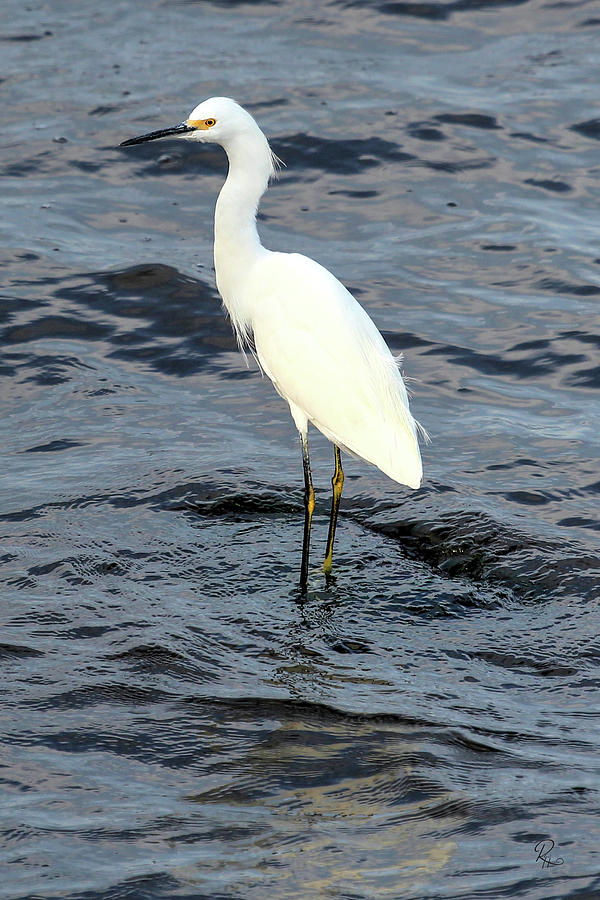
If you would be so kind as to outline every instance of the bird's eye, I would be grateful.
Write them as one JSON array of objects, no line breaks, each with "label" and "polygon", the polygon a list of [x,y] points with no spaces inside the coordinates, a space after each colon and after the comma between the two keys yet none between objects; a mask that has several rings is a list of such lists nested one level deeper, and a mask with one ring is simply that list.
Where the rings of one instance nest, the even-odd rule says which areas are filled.
[{"label": "bird's eye", "polygon": [[204,123],[207,127],[211,127],[215,125],[217,121],[213,118],[207,118]]}]

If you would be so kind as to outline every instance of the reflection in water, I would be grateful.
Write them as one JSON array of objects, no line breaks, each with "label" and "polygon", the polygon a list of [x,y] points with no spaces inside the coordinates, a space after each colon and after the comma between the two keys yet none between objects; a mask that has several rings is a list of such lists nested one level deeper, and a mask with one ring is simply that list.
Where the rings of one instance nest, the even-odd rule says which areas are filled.
[{"label": "reflection in water", "polygon": [[[3,874],[9,896],[110,900],[119,897],[432,897],[591,897],[600,892],[597,871],[597,716],[590,696],[598,687],[598,316],[597,120],[593,119],[595,16],[583,5],[335,3],[315,15],[314,4],[137,4],[25,6],[8,1],[3,47],[11,98],[4,115],[3,194],[11,210],[0,256],[4,297],[0,305],[3,461],[0,520],[3,597]],[[219,152],[173,144],[141,146],[135,160],[116,148],[122,137],[180,113],[192,94],[232,94],[252,106],[288,166],[267,196],[260,225],[266,246],[303,251],[332,269],[365,304],[394,352],[404,351],[416,416],[432,426],[424,487],[410,495],[364,464],[348,460],[336,576],[329,586],[315,569],[304,601],[296,589],[302,503],[297,440],[281,399],[240,357],[213,284],[211,221],[226,162]],[[315,551],[324,549],[329,508],[330,447],[315,436]],[[220,60],[190,87],[178,59],[205,59],[208,50]],[[552,839],[565,865],[542,870],[533,848]]]},{"label": "reflection in water", "polygon": [[[328,714],[323,710],[298,707],[295,717],[291,708],[281,709],[283,721],[265,720],[262,736],[246,755],[238,758],[219,785],[187,798],[203,807],[217,810],[224,821],[240,823],[229,837],[250,856],[258,853],[257,868],[267,876],[277,874],[280,896],[290,897],[305,889],[311,896],[354,890],[359,883],[364,892],[377,891],[378,896],[398,896],[398,891],[411,889],[416,879],[431,878],[446,866],[456,849],[455,841],[432,833],[430,821],[433,817],[439,830],[455,831],[468,819],[468,803],[418,774],[423,747],[402,734],[402,723],[390,725]],[[275,836],[264,827],[267,812],[276,816],[279,826]],[[332,828],[341,835],[335,846],[331,841]],[[248,718],[254,723],[258,711],[254,708]]]}]

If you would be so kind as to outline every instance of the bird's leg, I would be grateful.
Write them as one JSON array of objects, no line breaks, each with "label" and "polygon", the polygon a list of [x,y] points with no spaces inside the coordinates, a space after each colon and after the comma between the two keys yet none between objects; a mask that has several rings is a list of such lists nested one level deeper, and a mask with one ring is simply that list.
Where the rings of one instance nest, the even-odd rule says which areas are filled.
[{"label": "bird's leg", "polygon": [[327,576],[331,574],[334,539],[340,502],[344,480],[344,476],[341,463],[341,456],[339,447],[334,444],[335,470],[332,479],[333,494],[329,527],[326,550],[326,555],[323,567],[324,572]]},{"label": "bird's leg", "polygon": [[312,482],[310,464],[307,431],[301,433],[305,489],[304,501],[305,505],[305,511],[303,545],[300,584],[302,594],[306,593],[308,585],[308,574],[310,539],[311,523],[315,505],[315,494]]}]

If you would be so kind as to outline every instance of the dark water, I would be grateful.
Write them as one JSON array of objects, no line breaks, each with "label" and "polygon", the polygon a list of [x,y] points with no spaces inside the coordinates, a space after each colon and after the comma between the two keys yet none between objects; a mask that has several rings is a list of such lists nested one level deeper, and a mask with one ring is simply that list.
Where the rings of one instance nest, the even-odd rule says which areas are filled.
[{"label": "dark water", "polygon": [[[2,30],[2,448],[2,897],[106,900],[149,898],[585,898],[600,897],[599,631],[600,125],[597,84],[600,13],[594,2],[209,2],[5,3]],[[311,439],[318,495],[309,596],[300,603],[297,587],[302,521],[300,453],[289,413],[268,382],[245,367],[220,308],[212,268],[212,212],[225,167],[220,151],[167,142],[119,150],[119,140],[180,121],[199,100],[214,94],[234,95],[253,111],[288,166],[262,206],[262,234],[268,247],[305,251],[331,268],[362,300],[413,379],[413,410],[434,437],[424,452],[426,483],[413,494],[358,461],[348,460],[334,583],[327,588],[318,568],[325,544],[332,449],[318,434]],[[534,846],[544,838],[548,857],[564,864],[545,867]]]}]

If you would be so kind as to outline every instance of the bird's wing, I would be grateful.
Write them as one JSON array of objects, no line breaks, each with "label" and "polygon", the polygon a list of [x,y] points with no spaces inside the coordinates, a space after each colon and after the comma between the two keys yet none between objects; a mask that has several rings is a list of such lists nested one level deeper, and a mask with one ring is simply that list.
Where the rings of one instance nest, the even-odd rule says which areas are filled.
[{"label": "bird's wing", "polygon": [[296,254],[272,253],[251,272],[249,280],[252,294],[252,317],[256,350],[259,361],[281,395],[301,410],[331,440],[381,468],[397,480],[413,485],[421,481],[421,467],[415,423],[409,410],[406,389],[391,353],[369,316],[340,282],[327,270],[309,258]]}]

